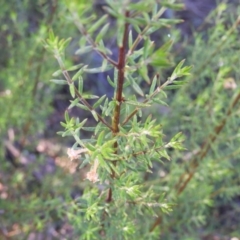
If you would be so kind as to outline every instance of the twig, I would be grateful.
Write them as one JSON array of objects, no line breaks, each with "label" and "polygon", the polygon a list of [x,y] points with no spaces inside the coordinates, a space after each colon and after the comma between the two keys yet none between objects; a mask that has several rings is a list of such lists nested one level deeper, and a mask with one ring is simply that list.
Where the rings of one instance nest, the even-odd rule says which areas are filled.
[{"label": "twig", "polygon": [[[55,53],[55,57],[57,60],[59,64],[62,71],[62,73],[67,81],[69,86],[70,85],[74,83],[73,82],[68,72],[65,68],[64,63],[63,63],[59,53],[57,50]],[[74,85],[74,91],[80,101],[91,111],[95,111],[91,105],[84,99],[76,87]],[[104,119],[102,118],[100,114],[96,112],[98,119],[106,126],[111,130],[113,131],[113,129],[109,123]]]},{"label": "twig", "polygon": [[[33,102],[36,101],[37,89],[42,70],[44,58],[45,57],[46,49],[44,48],[42,48],[42,52],[41,52],[39,60],[39,64],[36,70],[36,75],[34,79],[34,83],[31,95],[32,95],[32,98]],[[26,138],[30,129],[32,122],[32,112],[35,108],[35,106],[34,106],[29,110],[30,114],[23,127],[22,126],[23,131],[23,135],[20,141],[20,145],[22,146],[25,144],[26,140]],[[57,2],[58,1],[54,0],[51,6],[51,13],[47,21],[45,22],[49,29],[52,24],[57,8]],[[34,56],[30,58],[28,62],[28,65],[31,69],[31,65],[34,60],[33,61]]]},{"label": "twig", "polygon": [[[191,162],[190,171],[192,172],[188,173],[185,173],[180,176],[179,183],[176,187],[177,193],[178,195],[182,193],[194,175],[196,170],[199,165],[200,161],[204,158],[219,135],[221,131],[222,131],[226,124],[228,119],[232,113],[233,110],[239,101],[240,99],[240,93],[238,93],[231,104],[230,105],[225,116],[221,121],[214,129],[214,131],[207,139],[203,144],[200,151],[199,152],[196,156]],[[187,180],[183,181],[184,177]]]},{"label": "twig", "polygon": [[[191,166],[189,167],[193,168],[189,170],[192,172],[186,172],[180,176],[178,183],[179,181],[179,183],[175,188],[177,192],[177,195],[179,195],[184,191],[194,175],[200,163],[200,162],[206,155],[210,149],[212,144],[213,144],[225,126],[227,122],[228,119],[232,113],[233,110],[237,104],[240,100],[240,91],[233,100],[229,107],[225,116],[221,121],[214,129],[214,133],[209,136],[202,146],[200,151],[197,154],[191,161]],[[150,233],[151,232],[161,223],[161,217],[157,217],[159,218],[155,221],[150,229]]]},{"label": "twig", "polygon": [[78,17],[78,15],[77,13],[72,11],[73,12],[71,12],[73,16],[74,22],[79,31],[84,35],[89,43],[93,48],[93,50],[97,52],[100,56],[105,59],[111,64],[115,67],[119,66],[118,65],[118,63],[114,61],[114,60],[109,57],[103,52],[98,49],[98,46],[87,32],[87,31],[81,23]]},{"label": "twig", "polygon": [[[149,97],[142,102],[144,104],[145,104],[149,102],[151,100],[166,86],[170,84],[171,84],[172,81],[168,80],[165,83],[158,87],[157,88],[150,96],[147,96]],[[123,123],[122,121],[121,126],[125,125],[139,110],[141,108],[137,107],[123,120]]]}]

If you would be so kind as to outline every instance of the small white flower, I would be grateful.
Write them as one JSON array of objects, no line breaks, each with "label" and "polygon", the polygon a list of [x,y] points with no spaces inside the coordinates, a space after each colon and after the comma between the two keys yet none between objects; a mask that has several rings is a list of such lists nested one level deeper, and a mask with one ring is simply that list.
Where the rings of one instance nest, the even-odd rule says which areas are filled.
[{"label": "small white flower", "polygon": [[67,154],[71,161],[79,158],[82,153],[87,152],[89,151],[86,149],[81,149],[75,150],[71,148],[68,148],[67,150]]},{"label": "small white flower", "polygon": [[94,162],[94,163],[91,169],[86,175],[86,179],[88,179],[90,181],[94,183],[99,181],[98,174],[97,175],[97,170],[99,163],[98,164],[98,160],[97,158]]},{"label": "small white flower", "polygon": [[92,182],[94,183],[99,181],[97,172],[93,170],[90,170],[86,175],[86,179],[87,179]]}]

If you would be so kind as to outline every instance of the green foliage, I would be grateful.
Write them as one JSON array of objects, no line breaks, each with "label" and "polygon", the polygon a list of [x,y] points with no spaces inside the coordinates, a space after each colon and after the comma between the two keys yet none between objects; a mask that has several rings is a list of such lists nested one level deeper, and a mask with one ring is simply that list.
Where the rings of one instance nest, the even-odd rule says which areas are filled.
[{"label": "green foliage", "polygon": [[[190,37],[184,38],[178,32],[183,20],[166,17],[182,9],[184,5],[170,1],[120,1],[108,0],[100,8],[96,7],[102,1],[59,1],[46,2],[24,0],[20,6],[10,1],[1,10],[1,20],[8,19],[8,24],[1,25],[1,42],[6,46],[3,51],[6,61],[0,60],[0,92],[1,96],[0,105],[3,114],[0,119],[0,130],[4,151],[0,151],[0,238],[27,239],[31,237],[49,239],[49,231],[54,231],[51,238],[82,239],[203,239],[219,236],[240,237],[239,217],[234,213],[239,211],[239,184],[238,141],[239,115],[238,106],[240,98],[238,85],[239,73],[239,45],[237,40],[239,33],[239,7],[221,2]],[[39,135],[50,135],[55,130],[45,126],[52,108],[50,103],[62,100],[58,90],[66,92],[68,107],[62,114],[64,119],[60,120],[61,129],[56,128],[58,136],[66,137],[64,143],[61,137],[47,142],[50,153],[39,152]],[[43,176],[39,173],[50,157],[58,166],[54,171]],[[37,27],[31,28],[27,19],[29,12],[37,18]],[[103,95],[88,88],[93,77],[95,86],[103,87]],[[110,97],[104,81],[115,93]],[[53,55],[57,61],[58,65],[52,60]],[[69,159],[61,157],[67,154]]]},{"label": "green foliage", "polygon": [[[66,80],[52,80],[58,84],[68,84],[72,99],[69,108],[81,108],[91,113],[96,122],[95,126],[91,129],[94,133],[90,139],[82,138],[87,119],[82,121],[78,118],[70,117],[66,110],[65,117],[65,122],[60,123],[66,130],[58,133],[64,136],[71,136],[75,139],[75,143],[68,153],[71,159],[79,159],[84,164],[89,163],[91,167],[90,171],[86,174],[86,178],[95,184],[93,193],[91,189],[84,191],[87,197],[81,197],[85,200],[86,206],[79,206],[83,215],[85,226],[78,226],[79,230],[83,233],[84,239],[116,238],[120,239],[137,238],[149,235],[150,223],[148,219],[157,216],[161,212],[167,213],[171,211],[171,205],[162,198],[162,192],[154,191],[152,187],[146,189],[143,176],[152,170],[154,162],[161,162],[166,159],[171,160],[166,150],[170,148],[183,149],[181,144],[184,139],[180,132],[168,142],[165,141],[161,124],[157,123],[151,116],[146,117],[142,116],[142,112],[158,100],[165,104],[161,97],[167,87],[172,85],[181,86],[185,81],[176,81],[177,78],[188,76],[191,67],[183,67],[184,61],[181,61],[173,71],[172,75],[162,84],[158,83],[159,69],[171,65],[168,58],[171,41],[154,51],[154,44],[151,40],[151,33],[160,29],[167,24],[174,24],[180,21],[159,18],[164,12],[165,8],[153,2],[148,4],[144,12],[140,12],[139,8],[143,7],[145,3],[131,4],[120,2],[108,1],[109,6],[106,8],[109,14],[116,18],[116,24],[118,28],[116,41],[119,51],[117,63],[110,56],[111,50],[104,46],[105,34],[108,28],[108,15],[104,15],[96,21],[89,21],[89,12],[79,14],[73,4],[68,7],[76,25],[82,34],[82,38],[86,39],[85,46],[81,45],[76,54],[84,54],[94,50],[103,57],[102,65],[96,68],[90,68],[86,65],[78,65],[68,68],[65,62],[64,50],[69,42],[69,40],[60,39],[50,30],[48,39],[44,42],[44,46],[52,52],[59,64],[60,68],[57,72],[61,71]],[[107,71],[114,69],[114,75],[113,82],[108,75],[108,81],[114,89],[114,98],[110,99],[104,95],[100,97],[91,105],[86,99],[95,99],[96,95],[87,96],[84,90],[84,73],[91,73]],[[151,84],[148,95],[141,86],[141,82],[145,80]],[[152,81],[148,76],[148,65],[156,66]],[[134,38],[129,32],[131,25],[139,34]],[[74,75],[70,73],[71,69],[78,70]],[[101,186],[101,190],[96,194],[96,188]],[[79,78],[79,86],[74,82]],[[129,91],[131,86],[133,91]],[[133,223],[138,220],[138,224]]]}]

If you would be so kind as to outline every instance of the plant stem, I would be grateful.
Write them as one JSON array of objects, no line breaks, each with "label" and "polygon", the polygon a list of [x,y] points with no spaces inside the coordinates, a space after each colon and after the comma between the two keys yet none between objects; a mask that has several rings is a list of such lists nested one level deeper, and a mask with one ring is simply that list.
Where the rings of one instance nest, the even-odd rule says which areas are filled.
[{"label": "plant stem", "polygon": [[[145,104],[152,100],[162,89],[165,89],[163,88],[171,83],[171,82],[172,81],[168,80],[160,86],[158,86],[156,90],[149,96],[148,97],[148,98],[146,99],[141,103]],[[136,107],[123,121],[121,124],[121,126],[125,125],[136,113],[137,115],[137,113],[140,109],[140,107]]]},{"label": "plant stem", "polygon": [[[124,77],[125,68],[126,52],[128,37],[129,30],[128,32],[129,23],[126,22],[124,26],[124,32],[123,37],[122,44],[119,48],[119,55],[117,67],[118,71],[118,76],[117,87],[115,96],[116,104],[112,120],[112,131],[114,137],[119,131],[120,116],[121,110],[122,95],[123,91]],[[111,203],[112,199],[112,190],[110,187],[109,190],[108,195],[106,201]],[[113,146],[115,150],[115,154],[117,155],[118,149],[118,145],[117,141],[116,141]],[[112,168],[112,171],[111,178],[114,179],[116,174],[114,170]],[[125,13],[125,18],[129,17],[130,13],[131,12],[127,11]],[[116,166],[117,161],[113,161],[114,166]]]},{"label": "plant stem", "polygon": [[103,52],[98,49],[98,46],[91,37],[88,33],[87,31],[81,23],[76,12],[73,11],[71,12],[73,16],[74,22],[79,31],[85,36],[88,42],[99,55],[104,59],[105,59],[111,64],[116,67],[118,66],[116,62],[112,59],[109,57]]},{"label": "plant stem", "polygon": [[214,129],[213,133],[211,135],[207,137],[207,139],[203,144],[200,151],[198,153],[195,158],[191,161],[190,172],[182,174],[182,175],[179,180],[179,184],[176,187],[177,193],[178,195],[182,193],[194,175],[198,166],[199,166],[199,162],[206,156],[212,145],[215,141],[225,126],[227,122],[228,119],[232,113],[233,109],[237,104],[240,100],[240,93],[238,93],[233,100],[229,107],[225,116],[221,121]]},{"label": "plant stem", "polygon": [[[35,61],[37,61],[39,63],[37,68],[36,71],[36,75],[34,79],[34,83],[33,88],[31,93],[32,97],[32,101],[34,102],[38,99],[36,99],[37,95],[37,89],[42,71],[44,59],[46,51],[46,49],[42,47],[42,51],[40,55],[39,59],[36,60],[34,59],[34,55],[29,59],[28,64],[29,69],[26,70],[29,72],[32,70],[32,63]],[[22,126],[23,131],[23,135],[20,141],[20,145],[23,146],[25,145],[26,139],[33,121],[32,118],[33,113],[35,104],[34,106],[34,103],[33,105],[29,112],[30,113],[23,127]],[[51,13],[49,17],[46,22],[46,24],[50,30],[50,28],[54,19],[55,14],[56,16],[57,6],[57,2],[56,0],[52,2],[51,9]]]},{"label": "plant stem", "polygon": [[[179,195],[184,191],[194,175],[198,166],[199,166],[200,161],[206,156],[212,145],[219,135],[221,131],[222,131],[226,124],[228,119],[232,113],[233,109],[237,104],[240,100],[240,91],[235,97],[229,107],[225,116],[221,121],[214,129],[214,133],[207,137],[207,139],[203,144],[200,151],[197,154],[191,161],[190,172],[189,171],[182,174],[179,179],[179,184],[175,187],[177,192],[177,195]],[[149,231],[152,232],[161,222],[161,217],[159,216],[155,221]]]},{"label": "plant stem", "polygon": [[[56,50],[55,54],[55,58],[56,58],[62,71],[62,73],[67,81],[68,83],[68,85],[74,84],[73,81],[70,76],[67,70],[66,69],[64,64],[61,58],[60,53]],[[76,87],[74,85],[74,91],[79,100],[91,111],[93,111],[94,110],[92,106],[86,101]],[[106,126],[111,130],[113,131],[113,130],[110,124],[103,118],[102,118],[100,114],[96,112],[98,119]]]}]

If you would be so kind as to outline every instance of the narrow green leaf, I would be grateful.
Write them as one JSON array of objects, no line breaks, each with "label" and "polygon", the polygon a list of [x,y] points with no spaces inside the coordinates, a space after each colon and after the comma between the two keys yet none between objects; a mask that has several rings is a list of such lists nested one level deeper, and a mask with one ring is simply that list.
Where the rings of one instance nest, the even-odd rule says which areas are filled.
[{"label": "narrow green leaf", "polygon": [[120,14],[115,11],[111,8],[106,6],[103,7],[104,9],[105,10],[111,15],[117,18],[117,17],[122,16]]},{"label": "narrow green leaf", "polygon": [[66,110],[64,115],[66,123],[68,123],[70,118],[69,117],[68,110],[67,112]]},{"label": "narrow green leaf", "polygon": [[97,135],[100,130],[105,129],[105,127],[103,127],[103,125],[100,121],[95,128],[94,130],[94,134]]},{"label": "narrow green leaf", "polygon": [[97,141],[97,145],[100,146],[104,143],[103,142],[105,136],[105,132],[103,130],[99,135]]},{"label": "narrow green leaf", "polygon": [[124,127],[120,125],[119,128],[121,133],[126,134],[128,134],[130,132],[124,128]]},{"label": "narrow green leaf", "polygon": [[145,121],[144,126],[144,128],[147,128],[150,123],[152,119],[152,115],[149,115]]},{"label": "narrow green leaf", "polygon": [[183,60],[179,62],[177,66],[175,68],[170,78],[172,82],[174,80],[178,77],[178,76],[181,70],[181,68],[185,61],[185,59],[183,59]]},{"label": "narrow green leaf", "polygon": [[185,6],[184,4],[180,3],[174,3],[174,4],[166,2],[167,1],[163,1],[162,3],[161,1],[161,5],[168,8],[175,10],[183,10]]},{"label": "narrow green leaf", "polygon": [[83,47],[79,49],[75,52],[76,55],[80,55],[85,54],[91,51],[92,51],[93,47],[92,49],[92,46],[87,46]]},{"label": "narrow green leaf", "polygon": [[87,143],[86,145],[86,149],[87,148],[92,152],[96,151],[96,147],[89,143]]},{"label": "narrow green leaf", "polygon": [[71,37],[67,39],[63,39],[63,41],[60,47],[61,52],[62,51],[65,50],[65,49],[68,45],[72,39]]},{"label": "narrow green leaf", "polygon": [[104,72],[108,65],[108,60],[107,59],[103,59],[101,68],[101,72]]},{"label": "narrow green leaf", "polygon": [[105,111],[105,110],[108,106],[108,98],[106,98],[106,99],[103,106],[103,111]]},{"label": "narrow green leaf", "polygon": [[88,29],[88,33],[91,33],[98,29],[103,23],[104,25],[104,23],[106,20],[108,16],[106,13],[105,15],[104,15],[97,21]]},{"label": "narrow green leaf", "polygon": [[101,155],[98,156],[99,163],[102,168],[106,169],[109,174],[112,174],[112,171],[108,164],[109,163],[105,161]]},{"label": "narrow green leaf", "polygon": [[123,87],[124,89],[131,85],[131,82],[126,79],[125,83],[124,81]]},{"label": "narrow green leaf", "polygon": [[[95,130],[98,126],[97,124],[97,127],[82,127],[83,130],[87,131],[94,132]],[[108,128],[103,126],[102,127],[100,123],[99,129],[102,130],[107,130]]]},{"label": "narrow green leaf", "polygon": [[129,101],[125,101],[125,103],[131,105],[139,107],[150,107],[151,105],[150,104],[142,103],[134,101],[128,100]]},{"label": "narrow green leaf", "polygon": [[81,165],[79,166],[79,170],[80,169],[84,168],[88,163],[89,165],[89,159],[84,159],[84,161],[82,161]]},{"label": "narrow green leaf", "polygon": [[60,69],[56,71],[51,75],[54,77],[56,77],[60,75],[61,73],[62,75],[62,70]]},{"label": "narrow green leaf", "polygon": [[85,99],[95,99],[100,98],[96,95],[86,94],[84,94],[81,96]]},{"label": "narrow green leaf", "polygon": [[158,67],[167,67],[171,66],[171,64],[169,60],[165,57],[159,57],[157,58],[152,58],[152,60],[150,64],[153,66]]},{"label": "narrow green leaf", "polygon": [[112,51],[108,48],[104,46],[106,45],[104,44],[103,40],[100,40],[97,47],[96,48],[97,50],[102,52],[106,54],[107,55],[112,55]]},{"label": "narrow green leaf", "polygon": [[128,47],[130,50],[133,44],[133,41],[132,30],[129,31],[128,43]]},{"label": "narrow green leaf", "polygon": [[87,107],[84,105],[79,103],[77,104],[76,105],[76,106],[84,110],[89,111],[88,107]]},{"label": "narrow green leaf", "polygon": [[182,132],[177,133],[173,138],[172,138],[170,142],[179,140],[180,138],[181,140],[182,136],[184,141],[184,136]]},{"label": "narrow green leaf", "polygon": [[151,42],[149,38],[146,38],[144,42],[143,53],[143,59],[146,59],[149,55],[149,49],[151,45]]},{"label": "narrow green leaf", "polygon": [[73,83],[69,85],[70,95],[71,93],[72,98],[75,98],[75,87]]},{"label": "narrow green leaf", "polygon": [[87,118],[85,119],[81,122],[79,124],[78,123],[76,127],[80,129],[84,126],[88,119]]},{"label": "narrow green leaf", "polygon": [[110,85],[114,88],[116,87],[115,83],[111,81],[111,80],[109,76],[107,76],[107,80]]},{"label": "narrow green leaf", "polygon": [[134,59],[135,60],[141,56],[143,55],[143,48],[140,49],[135,51],[134,51],[129,58],[130,61],[130,58],[133,62],[131,63],[134,63]]},{"label": "narrow green leaf", "polygon": [[109,116],[109,115],[113,110],[115,107],[115,102],[113,101],[111,101],[108,106],[105,112],[105,115],[108,116]]},{"label": "narrow green leaf", "polygon": [[134,89],[139,95],[144,96],[144,94],[142,90],[139,86],[134,80],[132,83],[132,86]]},{"label": "narrow green leaf", "polygon": [[156,86],[157,80],[157,76],[155,75],[154,77],[149,91],[149,95],[151,95],[154,91]]},{"label": "narrow green leaf", "polygon": [[[114,164],[111,164],[111,167],[117,175],[120,175],[119,170]],[[114,159],[115,159],[115,158],[114,157]]]},{"label": "narrow green leaf", "polygon": [[166,150],[160,150],[162,151],[158,151],[158,152],[160,155],[168,160],[170,160],[170,158]]},{"label": "narrow green leaf", "polygon": [[150,84],[150,79],[148,75],[148,69],[146,65],[142,65],[139,69],[139,71],[138,69],[139,73],[144,80],[149,84]]},{"label": "narrow green leaf", "polygon": [[96,38],[95,42],[98,43],[102,38],[103,40],[103,36],[104,38],[109,28],[110,23],[108,23],[104,25],[99,33]]},{"label": "narrow green leaf", "polygon": [[60,125],[66,128],[67,126],[67,124],[63,122],[60,122]]},{"label": "narrow green leaf", "polygon": [[62,137],[68,136],[72,136],[72,134],[71,130],[68,130],[62,133]]},{"label": "narrow green leaf", "polygon": [[81,64],[79,64],[72,66],[67,69],[67,71],[73,71],[77,70],[81,67],[83,66],[82,62]]},{"label": "narrow green leaf", "polygon": [[48,36],[49,40],[53,42],[55,40],[55,36],[53,31],[51,28],[49,31],[49,35]]},{"label": "narrow green leaf", "polygon": [[152,25],[158,26],[160,27],[164,27],[162,26],[167,27],[171,27],[171,25],[173,25],[178,24],[183,22],[183,20],[181,19],[168,19],[160,18],[156,21],[151,23],[153,24]]},{"label": "narrow green leaf", "polygon": [[66,85],[69,83],[65,80],[57,79],[51,79],[50,81],[60,85]]},{"label": "narrow green leaf", "polygon": [[91,112],[95,120],[98,121],[98,117],[96,112],[97,111],[93,110]]},{"label": "narrow green leaf", "polygon": [[161,90],[157,93],[161,95],[162,94],[164,98],[168,99],[166,98],[168,98],[166,92],[161,89]]},{"label": "narrow green leaf", "polygon": [[91,73],[95,73],[104,72],[109,70],[112,69],[112,65],[107,65],[105,69],[102,69],[102,67],[94,68],[89,69],[87,68],[84,69],[84,72]]},{"label": "narrow green leaf", "polygon": [[175,85],[179,85],[180,86],[185,84],[188,82],[186,80],[180,81],[181,80],[177,80],[172,83]]},{"label": "narrow green leaf", "polygon": [[73,108],[74,107],[79,103],[79,99],[77,97],[74,101],[70,101],[71,103],[68,108],[69,109]]},{"label": "narrow green leaf", "polygon": [[157,51],[164,52],[166,53],[167,52],[171,49],[173,42],[174,41],[170,40],[168,41],[160,47]]},{"label": "narrow green leaf", "polygon": [[161,105],[167,106],[169,105],[165,102],[157,98],[153,98],[152,101]]},{"label": "narrow green leaf", "polygon": [[167,85],[169,86],[165,86],[164,89],[165,90],[173,90],[178,89],[182,86],[176,85]]},{"label": "narrow green leaf", "polygon": [[153,33],[158,30],[159,30],[160,26],[153,26],[151,27],[147,30],[146,35],[149,35]]},{"label": "narrow green leaf", "polygon": [[56,132],[57,134],[62,136],[63,138],[64,131],[60,131]]},{"label": "narrow green leaf", "polygon": [[142,110],[140,108],[138,111],[138,115],[141,119],[142,115]]},{"label": "narrow green leaf", "polygon": [[139,86],[135,81],[133,77],[129,75],[128,77],[131,82],[131,85],[133,88],[139,95],[144,96],[144,94],[142,90]]},{"label": "narrow green leaf", "polygon": [[74,75],[72,78],[73,81],[77,80],[83,73],[84,69],[83,71],[83,68],[82,68],[75,74]]},{"label": "narrow green leaf", "polygon": [[78,90],[81,95],[83,92],[83,80],[82,76],[79,77],[78,86]]},{"label": "narrow green leaf", "polygon": [[133,27],[139,35],[140,34],[141,34],[142,31],[141,30],[139,26],[137,25],[133,25]]},{"label": "narrow green leaf", "polygon": [[125,30],[124,25],[124,21],[118,21],[118,24],[116,33],[117,37],[117,41],[118,47],[121,47],[122,45],[122,41],[124,33],[124,28]]},{"label": "narrow green leaf", "polygon": [[103,101],[105,99],[106,95],[103,95],[93,106],[94,109],[100,106],[100,105]]},{"label": "narrow green leaf", "polygon": [[148,24],[147,21],[143,18],[138,17],[134,18],[128,18],[127,21],[128,22],[134,27],[136,26],[140,27],[138,26],[143,26]]}]

